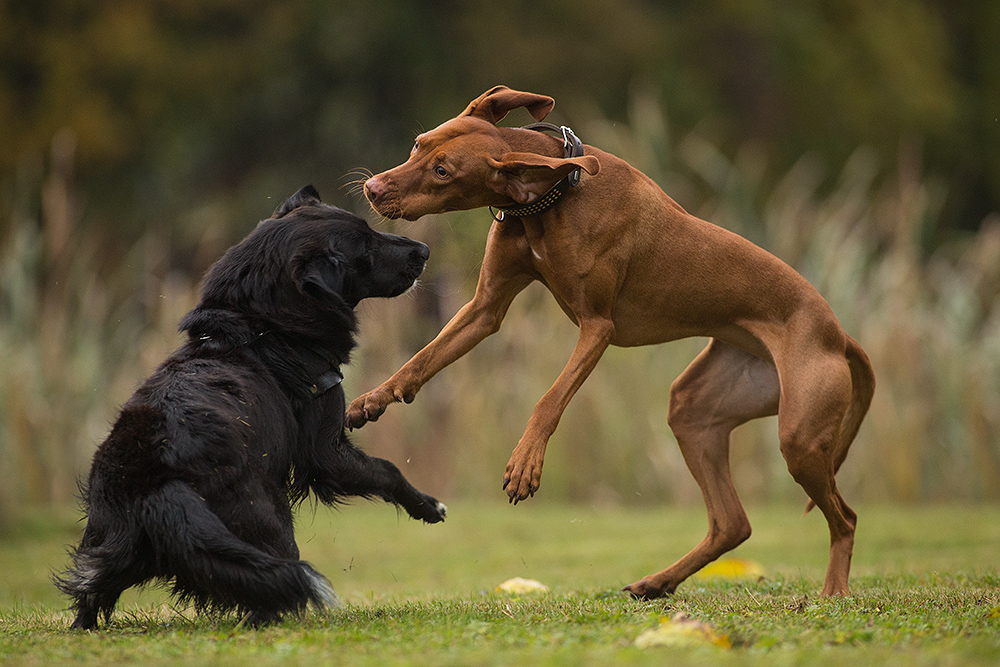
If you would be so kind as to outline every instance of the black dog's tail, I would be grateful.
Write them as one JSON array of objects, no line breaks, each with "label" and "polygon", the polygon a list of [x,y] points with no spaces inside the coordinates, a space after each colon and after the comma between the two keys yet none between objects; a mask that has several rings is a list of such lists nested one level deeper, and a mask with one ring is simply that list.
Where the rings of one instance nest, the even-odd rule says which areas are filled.
[{"label": "black dog's tail", "polygon": [[310,602],[319,607],[339,606],[338,599],[328,580],[303,561],[275,557],[243,541],[233,534],[188,484],[172,480],[141,501],[138,510],[142,514],[139,521],[155,562],[152,570],[143,572],[137,554],[141,546],[111,536],[97,547],[82,546],[75,553],[73,567],[55,581],[61,590],[74,598],[77,615],[74,627],[94,628],[100,614],[109,617],[121,591],[149,579],[173,576],[173,591],[180,599],[192,601],[200,609],[236,610],[247,615],[248,623],[256,625],[276,620],[286,613],[303,611]]}]

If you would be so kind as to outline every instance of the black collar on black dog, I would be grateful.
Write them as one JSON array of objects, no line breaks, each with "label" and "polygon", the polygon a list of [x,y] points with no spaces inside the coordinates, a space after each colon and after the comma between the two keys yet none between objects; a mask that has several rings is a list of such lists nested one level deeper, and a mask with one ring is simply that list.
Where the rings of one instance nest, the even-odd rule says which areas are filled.
[{"label": "black collar on black dog", "polygon": [[339,367],[335,366],[319,376],[315,383],[309,386],[310,393],[315,397],[319,397],[342,382],[343,376],[340,371]]},{"label": "black collar on black dog", "polygon": [[[579,167],[558,182],[546,193],[531,203],[506,207],[498,207],[499,213],[494,213],[493,217],[500,222],[507,214],[516,217],[539,214],[553,207],[569,189],[579,183],[581,175]],[[563,140],[564,148],[564,158],[581,157],[584,153],[582,143],[568,126],[558,126],[548,123],[540,122],[525,126],[521,129],[528,129],[543,132],[551,132],[560,134]]]},{"label": "black collar on black dog", "polygon": [[[339,364],[328,349],[316,346],[307,349],[321,359],[329,369],[319,375],[313,383],[307,385],[307,389],[313,397],[317,398],[342,382],[343,378]],[[210,348],[220,349],[221,343],[208,333],[198,333],[197,338],[198,342]],[[264,328],[249,339],[245,338],[229,339],[239,341],[234,344],[239,347],[248,346],[255,340],[272,332]]]},{"label": "black collar on black dog", "polygon": [[342,382],[343,378],[338,361],[329,350],[320,346],[314,346],[309,349],[312,353],[321,358],[326,362],[328,369],[319,375],[314,382],[307,387],[314,398],[318,398]]}]

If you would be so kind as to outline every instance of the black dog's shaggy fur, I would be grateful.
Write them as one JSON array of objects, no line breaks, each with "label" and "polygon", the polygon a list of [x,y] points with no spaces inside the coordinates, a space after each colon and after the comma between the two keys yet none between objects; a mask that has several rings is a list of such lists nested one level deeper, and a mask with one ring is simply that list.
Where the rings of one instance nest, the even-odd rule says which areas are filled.
[{"label": "black dog's shaggy fur", "polygon": [[172,582],[174,594],[203,608],[238,611],[254,624],[267,623],[313,603],[322,607],[336,601],[329,582],[299,558],[294,538],[291,507],[311,494],[329,505],[346,496],[379,497],[403,507],[413,517],[432,523],[444,520],[445,506],[412,487],[392,463],[368,456],[350,444],[344,432],[345,401],[339,373],[354,345],[354,306],[365,297],[393,297],[407,290],[421,273],[428,255],[428,247],[407,238],[376,233],[362,219],[323,203],[310,185],[293,195],[243,241],[229,250],[207,273],[199,304],[180,322],[189,339],[129,398],[106,441],[97,450],[83,495],[88,521],[71,569],[55,579],[60,589],[74,599],[75,628],[95,628],[102,613],[108,622],[122,590],[151,581]]}]

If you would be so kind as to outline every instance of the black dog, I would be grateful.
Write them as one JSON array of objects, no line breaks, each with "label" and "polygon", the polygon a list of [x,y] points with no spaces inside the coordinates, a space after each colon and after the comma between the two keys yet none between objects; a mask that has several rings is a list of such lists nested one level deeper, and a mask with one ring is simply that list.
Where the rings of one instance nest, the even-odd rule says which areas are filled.
[{"label": "black dog", "polygon": [[291,507],[311,493],[329,505],[346,496],[378,497],[403,507],[412,517],[431,523],[445,519],[445,506],[413,488],[391,462],[368,456],[350,444],[344,432],[345,401],[340,371],[354,345],[354,306],[365,297],[395,297],[408,289],[422,271],[429,253],[425,245],[403,237],[377,233],[358,217],[323,203],[310,185],[285,201],[270,218],[215,263],[204,280],[200,303],[180,322],[189,339],[133,394],[94,457],[84,496],[88,521],[72,567],[55,581],[60,589],[74,598],[75,628],[95,628],[101,613],[108,622],[122,590],[151,581],[172,582],[174,594],[204,610],[238,611],[256,626],[302,610],[311,602],[321,607],[337,601],[329,582],[302,560],[294,539]]}]

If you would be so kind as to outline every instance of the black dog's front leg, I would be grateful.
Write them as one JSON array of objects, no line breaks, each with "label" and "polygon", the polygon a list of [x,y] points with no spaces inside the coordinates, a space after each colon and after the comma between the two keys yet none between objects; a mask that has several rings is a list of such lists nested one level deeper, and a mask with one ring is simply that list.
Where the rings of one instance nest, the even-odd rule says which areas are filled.
[{"label": "black dog's front leg", "polygon": [[394,464],[384,459],[369,456],[348,443],[342,442],[329,451],[330,457],[324,464],[321,471],[310,482],[311,490],[325,503],[335,503],[340,496],[379,497],[404,508],[411,517],[431,524],[445,520],[447,509],[443,503],[413,487]]},{"label": "black dog's front leg", "polygon": [[435,523],[445,520],[448,507],[433,497],[423,493],[411,485],[393,463],[377,457],[369,457],[373,467],[381,467],[380,477],[387,481],[392,480],[386,488],[389,493],[379,492],[384,499],[403,507],[412,518],[422,520],[428,523]]}]

